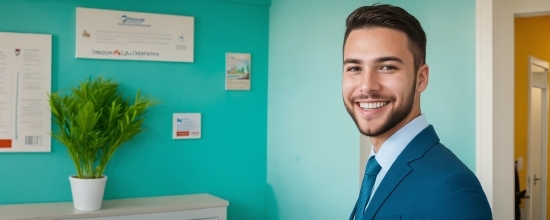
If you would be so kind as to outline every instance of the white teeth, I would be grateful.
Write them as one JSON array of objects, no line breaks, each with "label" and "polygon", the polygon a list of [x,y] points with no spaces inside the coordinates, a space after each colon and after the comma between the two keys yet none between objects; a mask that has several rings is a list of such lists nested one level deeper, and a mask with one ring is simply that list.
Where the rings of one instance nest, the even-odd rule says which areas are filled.
[{"label": "white teeth", "polygon": [[389,103],[387,102],[377,102],[371,103],[361,102],[359,103],[361,108],[366,109],[375,109],[380,108],[386,105],[387,104]]}]

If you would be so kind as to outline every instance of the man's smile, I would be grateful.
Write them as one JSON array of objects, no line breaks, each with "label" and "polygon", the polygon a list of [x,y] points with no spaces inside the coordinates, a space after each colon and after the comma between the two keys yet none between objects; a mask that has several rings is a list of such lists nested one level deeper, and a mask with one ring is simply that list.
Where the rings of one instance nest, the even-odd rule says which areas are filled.
[{"label": "man's smile", "polygon": [[390,103],[389,101],[384,101],[386,102],[359,102],[359,105],[362,109],[367,110],[382,108],[383,107]]}]

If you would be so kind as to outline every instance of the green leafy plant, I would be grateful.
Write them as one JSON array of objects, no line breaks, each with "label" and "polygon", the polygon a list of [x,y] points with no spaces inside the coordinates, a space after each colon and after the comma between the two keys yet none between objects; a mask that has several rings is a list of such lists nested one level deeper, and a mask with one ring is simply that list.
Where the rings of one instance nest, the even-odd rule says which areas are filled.
[{"label": "green leafy plant", "polygon": [[49,95],[49,104],[54,118],[54,122],[60,129],[51,135],[62,143],[66,148],[76,167],[78,178],[88,179],[93,178],[101,178],[108,162],[119,147],[124,143],[142,131],[143,117],[148,107],[154,105],[154,101],[150,98],[142,97],[138,91],[134,99],[124,99],[119,89],[119,84],[112,80],[108,80],[98,77],[93,80],[87,79],[78,86],[71,88],[71,92],[67,94],[56,92]]}]

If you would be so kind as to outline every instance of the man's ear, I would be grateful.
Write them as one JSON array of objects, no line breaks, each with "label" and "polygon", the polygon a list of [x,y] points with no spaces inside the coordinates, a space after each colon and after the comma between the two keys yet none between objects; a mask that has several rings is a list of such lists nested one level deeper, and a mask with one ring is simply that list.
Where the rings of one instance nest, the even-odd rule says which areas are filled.
[{"label": "man's ear", "polygon": [[427,64],[422,64],[424,65],[420,66],[417,72],[417,76],[416,83],[417,83],[416,88],[416,92],[420,93],[422,92],[427,88],[429,79],[429,68]]}]

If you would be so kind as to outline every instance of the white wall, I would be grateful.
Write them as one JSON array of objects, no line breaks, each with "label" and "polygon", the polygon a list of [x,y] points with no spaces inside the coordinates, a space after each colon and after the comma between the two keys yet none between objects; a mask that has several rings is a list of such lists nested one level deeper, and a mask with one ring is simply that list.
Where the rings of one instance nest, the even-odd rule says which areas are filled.
[{"label": "white wall", "polygon": [[513,219],[514,214],[513,175],[513,151],[514,135],[513,131],[514,105],[514,86],[514,58],[513,51],[514,45],[513,0],[502,0],[496,1],[476,0],[476,92],[476,134],[477,164],[476,174],[479,178],[492,206],[494,219]]},{"label": "white wall", "polygon": [[514,0],[513,3],[513,9],[517,16],[528,16],[545,15],[550,14],[550,0]]}]

